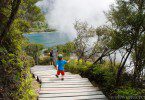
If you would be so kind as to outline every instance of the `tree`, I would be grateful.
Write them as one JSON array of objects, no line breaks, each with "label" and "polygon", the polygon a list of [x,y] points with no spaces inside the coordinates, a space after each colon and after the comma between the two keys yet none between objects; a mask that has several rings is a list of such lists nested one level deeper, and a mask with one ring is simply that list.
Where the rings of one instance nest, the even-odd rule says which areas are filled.
[{"label": "tree", "polygon": [[[13,0],[15,1],[9,0],[11,1],[4,1],[6,2],[2,1],[0,2],[1,4],[1,11],[0,9],[1,13],[0,14],[2,18],[2,20],[0,20],[1,22],[1,26],[3,27],[0,27],[0,36],[1,42],[0,43],[1,43],[3,38],[8,32],[10,28],[10,27],[12,24],[18,11],[21,1],[22,0]],[[10,15],[7,19],[7,17],[4,12],[2,8],[5,8],[6,6],[6,11],[8,11],[9,7],[9,3],[12,2],[11,6],[10,10],[11,9]]]},{"label": "tree", "polygon": [[94,51],[97,55],[98,53],[98,58],[95,60],[93,64],[96,64],[103,59],[103,57],[109,56],[111,54],[115,52],[115,48],[114,50],[110,48],[110,44],[111,36],[112,29],[111,29],[107,26],[102,26],[104,27],[100,27],[96,28],[96,33],[97,37],[98,37],[94,47],[93,49],[93,53]]},{"label": "tree", "polygon": [[38,7],[36,5],[37,2],[41,0],[22,0],[22,2],[20,6],[19,13],[19,15],[22,19],[27,21],[30,27],[25,31],[27,32],[32,31],[30,29],[35,27],[36,23],[39,23],[37,22],[41,23],[45,23],[45,18],[41,11],[42,10]]},{"label": "tree", "polygon": [[116,84],[119,85],[124,67],[127,60],[131,54],[134,54],[133,63],[134,61],[134,81],[135,83],[139,82],[141,72],[145,64],[144,57],[144,51],[145,43],[144,45],[145,29],[145,1],[143,0],[127,0],[129,1],[123,0],[117,0],[117,5],[112,6],[111,10],[108,14],[108,19],[111,23],[112,24],[112,28],[114,31],[114,33],[112,35],[112,48],[123,49],[126,51],[126,52],[123,57],[119,67],[116,80]]},{"label": "tree", "polygon": [[[74,26],[77,32],[77,37],[74,41],[74,44],[76,48],[76,53],[78,57],[78,61],[81,59],[83,59],[85,62],[87,59],[88,54],[89,56],[89,52],[91,52],[91,48],[88,47],[90,47],[89,41],[90,37],[94,36],[95,34],[95,28],[94,30],[91,26],[90,28],[87,23],[83,23],[77,22],[76,23]],[[88,49],[89,48],[89,51]]]},{"label": "tree", "polygon": [[[27,32],[31,26],[30,21],[32,18],[36,19],[32,21],[36,21],[39,20],[39,17],[36,18],[33,18],[37,16],[28,16],[33,14],[35,13],[31,13],[36,9],[34,8],[39,9],[35,4],[38,1],[36,0],[1,0],[0,3],[0,75],[1,73],[0,82],[0,96],[1,96],[6,100],[12,99],[17,100],[24,99],[24,100],[29,98],[31,99],[35,95],[31,86],[31,82],[30,67],[33,66],[32,61],[33,63],[33,59],[27,55],[26,54],[22,49],[23,44],[25,44],[23,35],[21,35],[25,32]],[[29,8],[31,8],[31,12],[29,12],[28,13],[26,6],[27,8],[29,4]],[[37,12],[39,16],[39,14],[40,10]],[[32,9],[31,7],[34,7],[32,11]]]},{"label": "tree", "polygon": [[[77,22],[76,21],[75,28],[77,32],[77,37],[74,42],[76,49],[76,53],[78,57],[78,60],[83,59],[84,61],[91,60],[93,61],[93,64],[97,64],[100,61],[101,62],[103,58],[115,52],[115,50],[111,49],[109,46],[109,45],[111,38],[110,33],[111,35],[112,29],[108,29],[110,28],[107,26],[106,26],[95,28],[90,27],[87,23],[83,23]],[[97,40],[93,42],[93,44],[89,42],[92,38],[92,37]],[[93,67],[90,68],[93,69],[94,65]]]}]

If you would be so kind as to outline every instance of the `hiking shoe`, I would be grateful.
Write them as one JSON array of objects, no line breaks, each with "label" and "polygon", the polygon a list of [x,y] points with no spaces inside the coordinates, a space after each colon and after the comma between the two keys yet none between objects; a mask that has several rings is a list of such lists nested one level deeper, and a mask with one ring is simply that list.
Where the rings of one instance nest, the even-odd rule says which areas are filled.
[{"label": "hiking shoe", "polygon": [[64,79],[65,78],[61,78],[62,82]]},{"label": "hiking shoe", "polygon": [[54,75],[58,78],[60,76],[56,75]]}]

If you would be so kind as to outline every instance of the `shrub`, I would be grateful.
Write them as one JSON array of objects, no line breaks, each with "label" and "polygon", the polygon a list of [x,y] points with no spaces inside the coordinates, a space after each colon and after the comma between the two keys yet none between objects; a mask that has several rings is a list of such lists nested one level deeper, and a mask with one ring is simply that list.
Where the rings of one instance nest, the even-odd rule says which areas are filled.
[{"label": "shrub", "polygon": [[131,87],[123,87],[119,89],[118,88],[115,92],[114,90],[114,95],[116,96],[114,96],[116,100],[124,99],[125,100],[144,100],[145,99],[144,94],[144,92],[142,90],[133,88]]},{"label": "shrub", "polygon": [[89,62],[84,63],[86,64],[82,64],[81,60],[79,63],[77,60],[71,60],[71,62],[66,65],[65,64],[65,69],[68,71],[78,74],[80,74],[84,76],[85,76],[89,68],[89,66],[92,64]]},{"label": "shrub", "polygon": [[41,53],[41,49],[42,51],[44,49],[43,45],[39,44],[30,43],[28,44],[27,45],[24,50],[25,50],[26,53],[30,56],[34,58],[36,64],[38,64],[38,59]]},{"label": "shrub", "polygon": [[22,53],[20,55],[16,55],[11,53],[6,52],[2,52],[0,58],[1,63],[0,66],[0,72],[1,76],[0,79],[0,87],[2,91],[3,89],[3,93],[2,93],[5,100],[8,100],[13,98],[15,100],[29,100],[27,99],[35,100],[33,99],[37,96],[33,88],[32,87],[31,83],[32,81],[32,77],[30,73],[30,67],[34,66],[34,60],[30,57],[24,53],[20,52]]},{"label": "shrub", "polygon": [[74,52],[75,48],[74,43],[73,42],[69,42],[64,45],[58,45],[57,48],[58,49],[60,53],[64,53],[65,55],[69,56],[71,52]]},{"label": "shrub", "polygon": [[123,88],[119,89],[114,92],[115,93],[118,95],[125,96],[136,96],[141,94],[141,91],[138,90],[130,87],[126,87],[128,88]]},{"label": "shrub", "polygon": [[43,53],[48,56],[50,51],[48,50],[44,50],[44,52]]},{"label": "shrub", "polygon": [[92,80],[95,80],[98,84],[102,86],[103,91],[107,94],[109,94],[107,93],[111,94],[113,88],[114,90],[115,86],[115,82],[116,76],[116,72],[111,70],[111,66],[110,68],[109,63],[107,66],[106,63],[103,64],[100,64],[96,65],[96,66],[93,71],[93,73],[94,79]]},{"label": "shrub", "polygon": [[[84,62],[80,60],[79,64],[77,60],[73,60],[68,64],[67,64],[65,69],[67,69],[67,71],[68,71],[79,74],[82,76],[89,78],[89,79],[94,81],[101,86],[105,94],[112,94],[114,89],[115,89],[115,83],[117,68],[114,67],[119,67],[117,66],[113,67],[113,71],[112,68],[109,62],[105,62],[101,64],[94,65],[93,66],[91,62],[85,62],[84,64]],[[94,67],[94,68],[91,72],[90,67]]]},{"label": "shrub", "polygon": [[[145,92],[141,90],[143,89],[138,88],[136,91],[133,87],[132,89],[132,84],[131,82],[132,76],[131,76],[124,72],[123,76],[122,74],[122,79],[123,83],[121,87],[116,87],[116,76],[118,69],[119,65],[117,62],[115,66],[111,66],[111,63],[107,61],[104,62],[100,64],[92,65],[92,63],[90,62],[83,62],[81,59],[79,62],[76,60],[71,60],[71,62],[66,65],[65,68],[66,70],[71,72],[73,73],[80,74],[82,76],[86,77],[95,82],[102,88],[102,90],[106,96],[110,99],[116,100],[119,99],[114,97],[129,96],[139,96],[144,94]],[[90,70],[90,66],[91,67],[95,68],[92,70]],[[124,99],[131,99],[128,97]]]},{"label": "shrub", "polygon": [[39,64],[42,65],[49,65],[50,59],[50,57],[46,56],[47,57],[43,57],[39,59]]}]

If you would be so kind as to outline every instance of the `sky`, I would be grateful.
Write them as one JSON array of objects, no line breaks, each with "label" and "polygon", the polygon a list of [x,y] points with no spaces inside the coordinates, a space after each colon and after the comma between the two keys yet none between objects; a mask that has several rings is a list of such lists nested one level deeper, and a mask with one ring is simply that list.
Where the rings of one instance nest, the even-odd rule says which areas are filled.
[{"label": "sky", "polygon": [[105,25],[107,22],[106,18],[104,14],[104,10],[106,13],[109,9],[109,6],[115,2],[115,0],[43,0],[36,4],[39,6],[45,8],[49,8],[49,10],[46,14],[47,23],[51,26],[50,27],[54,28],[61,32],[69,34],[73,36],[75,36],[76,31],[75,33],[74,25],[76,21],[85,22],[87,22],[90,26],[97,27],[103,25]]}]

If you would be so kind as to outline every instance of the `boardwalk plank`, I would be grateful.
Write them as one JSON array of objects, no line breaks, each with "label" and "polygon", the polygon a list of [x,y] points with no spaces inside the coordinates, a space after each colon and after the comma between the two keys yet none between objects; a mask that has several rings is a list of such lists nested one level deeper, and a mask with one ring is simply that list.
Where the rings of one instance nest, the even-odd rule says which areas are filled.
[{"label": "boardwalk plank", "polygon": [[[37,76],[38,76],[51,75],[56,75],[56,72],[50,72],[52,73],[47,72],[49,73],[45,73],[41,72],[43,73],[32,73]],[[72,74],[66,73],[64,74],[66,75],[70,75]]]},{"label": "boardwalk plank", "polygon": [[[71,83],[78,82],[90,82],[87,80],[64,80],[64,82],[73,82]],[[60,79],[57,79],[53,80],[43,80],[41,81],[45,83],[52,82],[62,82],[62,80]]]},{"label": "boardwalk plank", "polygon": [[38,78],[41,83],[41,88],[39,92],[39,96],[38,100],[91,100],[107,100],[107,99],[104,94],[100,91],[98,87],[94,87],[91,83],[87,78],[83,78],[79,75],[77,74],[73,74],[69,72],[66,72],[65,78],[63,82],[60,78],[57,78],[55,77],[56,71],[53,66],[35,66],[31,68],[31,73],[34,74],[35,78]]},{"label": "boardwalk plank", "polygon": [[[54,97],[52,98],[57,97],[71,97],[69,96],[73,97],[80,96],[85,96],[98,95],[103,95],[98,92],[94,91],[91,92],[85,92],[81,93],[83,92],[70,93],[65,93],[53,94],[54,95],[46,93],[44,94],[40,94],[39,97],[42,98],[42,97],[44,98],[48,97],[46,98],[50,98]],[[105,97],[103,96],[102,96],[103,98]]]},{"label": "boardwalk plank", "polygon": [[42,84],[53,85],[89,85],[87,84],[92,85],[90,82],[73,82],[75,83],[69,82],[56,82],[52,83],[44,83]]},{"label": "boardwalk plank", "polygon": [[[80,75],[76,74],[74,75],[69,75],[63,76],[66,78],[82,78]],[[54,75],[41,75],[40,78],[54,78],[52,77],[56,78],[56,76]],[[58,76],[61,77],[61,76],[62,75]]]},{"label": "boardwalk plank", "polygon": [[[80,78],[82,79],[78,78],[65,78],[64,81],[81,81],[85,80],[86,81],[90,81],[86,78]],[[41,78],[42,81],[51,81],[56,80],[56,81],[61,79],[59,78]]]},{"label": "boardwalk plank", "polygon": [[94,87],[90,84],[86,84],[80,85],[52,85],[46,84],[42,84],[41,86],[42,88],[46,87],[51,88],[69,88],[72,87],[70,88],[79,87]]},{"label": "boardwalk plank", "polygon": [[61,90],[57,90],[59,91],[51,90],[52,91],[48,90],[42,90],[38,93],[43,94],[47,94],[45,93],[52,94],[56,94],[69,93],[81,93],[84,92],[82,93],[87,92],[94,92],[98,94],[102,94],[103,95],[102,91],[97,91],[97,89],[90,89],[86,90],[88,89],[76,90],[78,89],[75,90],[71,89],[73,90],[68,90],[65,89]]},{"label": "boardwalk plank", "polygon": [[56,97],[52,98],[54,97],[47,99],[49,98],[44,98],[46,97],[42,98],[42,97],[37,100],[50,100],[48,99],[53,100],[80,100],[78,99],[82,100],[82,99],[86,100],[89,99],[87,100],[94,99],[98,100],[99,99],[106,100],[106,97],[103,95],[91,95],[89,96],[80,96],[70,97],[72,96],[68,97],[58,97],[54,98]]},{"label": "boardwalk plank", "polygon": [[43,81],[43,83],[73,83],[71,84],[76,83],[88,83],[89,82],[90,84],[90,81],[84,80],[71,81],[65,81],[67,80],[61,81],[63,80],[59,80],[55,81]]},{"label": "boardwalk plank", "polygon": [[100,90],[96,87],[82,87],[70,88],[66,88],[60,87],[62,88],[41,88],[41,90],[47,91],[48,90],[53,91],[66,90],[66,91],[69,90],[77,90],[75,91],[80,90],[90,90],[91,89],[92,90],[97,89],[95,90]]}]

